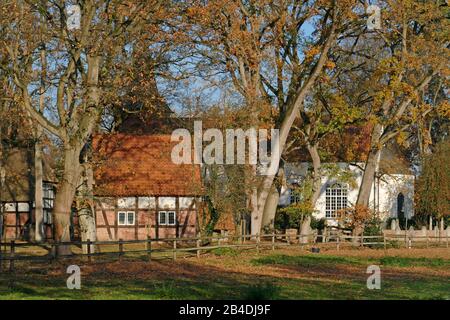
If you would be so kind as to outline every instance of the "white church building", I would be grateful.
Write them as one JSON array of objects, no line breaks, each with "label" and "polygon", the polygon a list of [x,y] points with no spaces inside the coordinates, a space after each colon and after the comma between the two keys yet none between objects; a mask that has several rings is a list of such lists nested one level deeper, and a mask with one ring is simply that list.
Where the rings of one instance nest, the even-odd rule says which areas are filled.
[{"label": "white church building", "polygon": [[[377,172],[371,190],[369,208],[378,213],[381,219],[385,220],[390,217],[394,218],[403,217],[409,219],[414,215],[414,187],[415,177],[405,159],[393,149],[385,148],[382,152],[379,160]],[[356,202],[360,185],[362,180],[364,163],[351,163],[337,162],[332,164],[328,163],[322,164],[322,167],[334,167],[332,176],[323,175],[321,179],[321,185],[320,195],[316,203],[314,217],[318,219],[325,218],[329,226],[337,225],[336,211],[348,207],[352,207]],[[281,188],[279,206],[287,206],[300,200],[294,191],[302,182],[312,164],[308,162],[289,162],[284,164],[284,182]],[[346,172],[346,177],[351,176],[351,184],[347,178],[341,182],[339,176],[335,174],[336,171]]]}]

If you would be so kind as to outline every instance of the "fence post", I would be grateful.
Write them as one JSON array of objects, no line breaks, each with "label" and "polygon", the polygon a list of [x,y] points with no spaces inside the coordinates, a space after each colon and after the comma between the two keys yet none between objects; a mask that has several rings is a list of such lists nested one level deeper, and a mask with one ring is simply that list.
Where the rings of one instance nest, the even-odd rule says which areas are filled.
[{"label": "fence post", "polygon": [[91,240],[89,239],[87,239],[87,247],[88,261],[90,264],[91,260]]},{"label": "fence post", "polygon": [[426,239],[426,247],[429,248],[429,237],[427,234]]},{"label": "fence post", "polygon": [[383,234],[383,238],[384,248],[385,253],[386,253],[387,247],[386,238],[385,234]]},{"label": "fence post", "polygon": [[53,262],[56,258],[57,251],[56,242],[54,242],[51,244],[51,248],[50,261]]},{"label": "fence post", "polygon": [[447,233],[446,238],[446,246],[448,249],[449,245],[449,238]]},{"label": "fence post", "polygon": [[365,235],[361,234],[361,247],[364,247],[364,236]]},{"label": "fence post", "polygon": [[276,234],[272,233],[272,240],[271,238],[272,246],[272,251],[276,250],[275,249],[275,235]]},{"label": "fence post", "polygon": [[340,235],[338,235],[337,238],[337,251],[341,250],[340,249]]},{"label": "fence post", "polygon": [[257,253],[258,255],[260,250],[259,249],[260,239],[260,235],[261,234],[257,233],[256,242],[256,247]]},{"label": "fence post", "polygon": [[122,262],[123,249],[123,245],[122,241],[124,240],[120,239],[119,240],[119,261]]},{"label": "fence post", "polygon": [[286,239],[288,246],[290,245],[290,238],[287,233],[285,233]]},{"label": "fence post", "polygon": [[176,258],[177,243],[176,239],[174,239],[173,244],[173,259],[175,262]]},{"label": "fence post", "polygon": [[201,240],[199,237],[196,242],[197,254],[197,258],[200,258],[200,249],[199,249],[201,244]]},{"label": "fence post", "polygon": [[14,266],[15,250],[15,241],[13,240],[11,240],[10,247],[10,272],[13,272],[14,270]]},{"label": "fence post", "polygon": [[150,236],[147,236],[146,249],[148,256],[148,261],[151,261],[151,240]]}]

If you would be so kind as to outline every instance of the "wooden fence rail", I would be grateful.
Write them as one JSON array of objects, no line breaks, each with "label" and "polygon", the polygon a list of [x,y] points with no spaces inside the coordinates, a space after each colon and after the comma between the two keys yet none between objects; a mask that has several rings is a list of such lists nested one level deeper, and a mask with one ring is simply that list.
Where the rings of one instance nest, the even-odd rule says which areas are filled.
[{"label": "wooden fence rail", "polygon": [[[280,247],[295,246],[302,248],[306,246],[335,246],[339,251],[344,245],[366,247],[382,247],[385,251],[388,246],[398,246],[403,242],[407,248],[417,247],[425,242],[427,248],[432,244],[449,246],[449,236],[413,236],[395,235],[355,236],[336,234],[321,235],[317,234],[305,235],[275,234],[270,234],[233,236],[229,235],[208,237],[174,238],[154,239],[150,238],[139,240],[91,241],[92,240],[82,241],[42,243],[28,242],[0,242],[0,272],[4,270],[4,261],[9,262],[9,271],[13,271],[15,267],[15,261],[49,261],[69,257],[85,256],[90,263],[93,257],[97,256],[116,255],[121,262],[126,254],[137,253],[142,253],[146,255],[148,261],[152,261],[152,253],[154,259],[156,253],[169,254],[174,262],[177,258],[177,253],[194,253],[199,258],[202,252],[223,248],[254,248],[258,254],[264,247],[273,250]],[[86,246],[86,252],[76,253],[69,256],[56,256],[58,246],[74,246],[81,249]],[[20,249],[29,247],[42,249],[49,252],[45,255],[20,254]],[[106,251],[92,250],[102,245],[108,245],[119,249],[116,251]],[[126,245],[143,244],[143,249],[126,250]]]}]

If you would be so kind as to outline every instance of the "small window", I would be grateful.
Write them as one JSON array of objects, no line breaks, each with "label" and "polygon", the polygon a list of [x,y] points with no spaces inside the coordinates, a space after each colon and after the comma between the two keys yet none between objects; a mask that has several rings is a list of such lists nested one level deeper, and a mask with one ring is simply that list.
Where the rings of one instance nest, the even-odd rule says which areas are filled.
[{"label": "small window", "polygon": [[168,225],[175,225],[176,223],[176,215],[174,211],[170,211],[166,214],[168,214],[168,219],[167,217]]},{"label": "small window", "polygon": [[135,212],[133,211],[122,211],[118,212],[118,225],[135,225]]},{"label": "small window", "polygon": [[176,225],[176,215],[175,211],[160,211],[158,217],[159,226],[160,225]]},{"label": "small window", "polygon": [[134,225],[135,223],[134,219],[135,217],[135,213],[133,212],[128,212],[127,215],[128,216],[127,223],[129,225]]},{"label": "small window", "polygon": [[166,213],[168,212],[164,211],[160,211],[159,214],[159,225],[165,225],[167,224]]}]

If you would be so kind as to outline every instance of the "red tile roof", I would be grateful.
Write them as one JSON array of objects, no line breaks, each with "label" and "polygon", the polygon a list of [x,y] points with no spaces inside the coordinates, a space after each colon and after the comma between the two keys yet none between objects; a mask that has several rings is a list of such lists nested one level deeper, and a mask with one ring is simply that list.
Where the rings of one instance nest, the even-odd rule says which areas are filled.
[{"label": "red tile roof", "polygon": [[174,164],[171,160],[172,147],[177,143],[170,141],[171,135],[138,135],[116,134],[96,135],[93,140],[95,194],[101,196],[193,196],[202,194],[201,185],[200,166],[192,164]]}]

